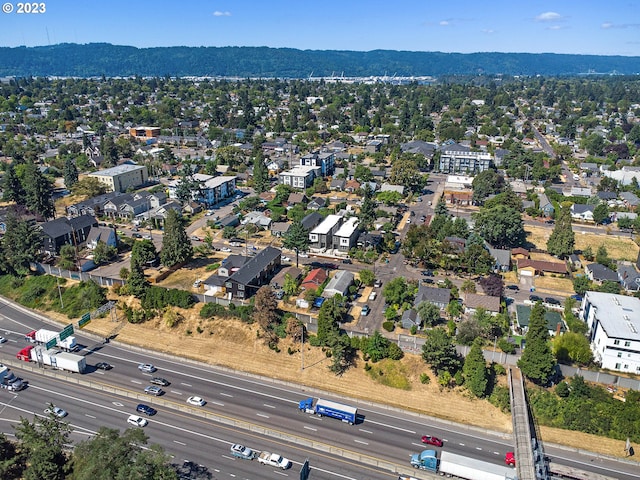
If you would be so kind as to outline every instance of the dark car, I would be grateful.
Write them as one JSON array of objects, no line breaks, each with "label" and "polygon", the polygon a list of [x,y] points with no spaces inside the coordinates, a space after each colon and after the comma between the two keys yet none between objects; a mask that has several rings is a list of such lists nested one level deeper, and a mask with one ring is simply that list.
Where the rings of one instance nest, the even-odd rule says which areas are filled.
[{"label": "dark car", "polygon": [[534,303],[538,302],[542,302],[543,301],[542,298],[536,295],[530,295],[529,298],[530,301]]},{"label": "dark car", "polygon": [[433,271],[429,270],[423,270],[421,273],[423,276],[432,277],[434,276]]},{"label": "dark car", "polygon": [[105,362],[100,362],[95,365],[95,367],[98,369],[105,370],[109,370],[113,368],[109,363]]},{"label": "dark car", "polygon": [[154,378],[150,379],[150,383],[157,385],[166,386],[170,385],[170,382],[163,378],[159,377],[152,377]]},{"label": "dark car", "polygon": [[582,302],[583,298],[581,295],[575,294],[576,295],[571,295],[571,298],[579,302]]},{"label": "dark car", "polygon": [[143,404],[138,404],[136,410],[138,413],[142,413],[151,416],[155,415],[157,412],[157,410],[147,405]]},{"label": "dark car", "polygon": [[430,278],[424,278],[423,280],[422,278],[422,283],[425,284],[434,284],[434,280]]},{"label": "dark car", "polygon": [[518,285],[509,285],[505,287],[507,288],[507,289],[515,291],[519,291],[519,289]]},{"label": "dark car", "polygon": [[561,302],[558,300],[552,297],[545,297],[544,302],[548,304],[555,305],[561,305]]},{"label": "dark car", "polygon": [[352,260],[350,259],[343,259],[342,262],[344,264],[352,264]]},{"label": "dark car", "polygon": [[421,437],[421,439],[423,443],[440,447],[442,447],[443,443],[441,439],[438,438],[433,436],[426,435]]}]

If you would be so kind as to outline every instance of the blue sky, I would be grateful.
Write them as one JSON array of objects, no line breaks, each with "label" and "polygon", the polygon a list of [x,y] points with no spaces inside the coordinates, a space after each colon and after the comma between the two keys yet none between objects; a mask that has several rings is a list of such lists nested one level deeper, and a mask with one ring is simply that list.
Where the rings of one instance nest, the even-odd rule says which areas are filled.
[{"label": "blue sky", "polygon": [[[563,53],[640,56],[640,0],[557,0],[553,1],[517,0],[395,0],[320,0],[174,0],[125,1],[121,0],[46,0],[46,12],[41,14],[16,14],[17,1],[8,2],[15,10],[11,13],[0,13],[0,46],[35,46],[67,42],[78,43],[104,42],[141,47],[166,46],[262,46],[320,50],[349,50],[366,51],[378,49],[419,51]],[[7,2],[0,0],[5,10]]]}]

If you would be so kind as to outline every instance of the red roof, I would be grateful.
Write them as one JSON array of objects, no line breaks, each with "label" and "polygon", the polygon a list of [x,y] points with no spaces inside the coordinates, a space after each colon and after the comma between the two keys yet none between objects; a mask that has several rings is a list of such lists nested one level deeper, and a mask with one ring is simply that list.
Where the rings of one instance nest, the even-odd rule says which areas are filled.
[{"label": "red roof", "polygon": [[536,271],[545,272],[567,274],[567,267],[566,263],[562,263],[546,261],[542,261],[527,259],[518,259],[517,265],[519,269],[529,267],[533,267]]},{"label": "red roof", "polygon": [[301,287],[305,289],[313,289],[317,287],[323,283],[327,278],[326,271],[320,268],[315,269],[311,270],[301,283]]}]

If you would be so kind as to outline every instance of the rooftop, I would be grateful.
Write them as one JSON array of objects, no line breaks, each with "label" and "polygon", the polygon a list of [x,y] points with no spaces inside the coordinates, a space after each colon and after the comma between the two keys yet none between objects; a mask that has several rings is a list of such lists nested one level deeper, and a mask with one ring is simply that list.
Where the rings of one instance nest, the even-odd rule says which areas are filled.
[{"label": "rooftop", "polygon": [[640,299],[624,295],[588,291],[585,295],[585,299],[584,303],[587,307],[596,309],[595,317],[609,337],[621,338],[640,341]]}]

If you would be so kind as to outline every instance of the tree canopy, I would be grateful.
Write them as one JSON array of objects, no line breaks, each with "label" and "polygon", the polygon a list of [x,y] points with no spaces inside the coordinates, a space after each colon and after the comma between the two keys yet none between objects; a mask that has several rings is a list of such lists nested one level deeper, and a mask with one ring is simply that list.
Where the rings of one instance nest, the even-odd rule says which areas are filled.
[{"label": "tree canopy", "polygon": [[546,310],[539,301],[532,309],[529,319],[529,327],[525,337],[526,345],[522,355],[518,362],[518,366],[524,375],[535,383],[542,385],[546,385],[553,376],[556,362],[551,350],[551,346],[549,341],[550,337],[545,316]]}]

